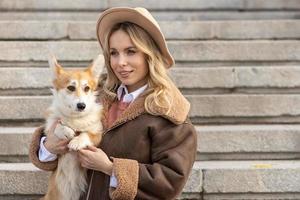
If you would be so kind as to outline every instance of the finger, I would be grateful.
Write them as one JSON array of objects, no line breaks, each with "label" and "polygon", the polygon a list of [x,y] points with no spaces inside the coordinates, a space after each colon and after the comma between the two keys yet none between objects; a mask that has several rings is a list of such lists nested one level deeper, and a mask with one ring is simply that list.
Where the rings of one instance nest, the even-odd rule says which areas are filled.
[{"label": "finger", "polygon": [[86,157],[82,156],[79,156],[80,163],[86,165],[84,166],[88,166],[89,162],[89,161]]},{"label": "finger", "polygon": [[88,149],[94,152],[97,152],[98,148],[97,148],[93,146],[89,146],[91,145],[87,146],[87,150]]},{"label": "finger", "polygon": [[65,152],[68,152],[69,150],[68,146],[64,146],[63,149]]},{"label": "finger", "polygon": [[78,150],[78,156],[82,159],[83,156],[84,158],[84,154],[80,151],[82,150]]},{"label": "finger", "polygon": [[85,164],[87,163],[81,162],[81,167],[86,168],[87,168],[89,167]]},{"label": "finger", "polygon": [[89,152],[89,150],[81,149],[80,148],[79,152],[82,156],[86,156]]},{"label": "finger", "polygon": [[69,140],[68,140],[63,139],[59,141],[58,144],[59,145],[66,146],[69,142]]},{"label": "finger", "polygon": [[68,152],[69,149],[66,147],[63,147],[59,148],[59,150],[61,153],[65,153]]},{"label": "finger", "polygon": [[84,161],[84,156],[82,156],[79,152],[78,154],[78,159],[80,163],[83,163]]}]

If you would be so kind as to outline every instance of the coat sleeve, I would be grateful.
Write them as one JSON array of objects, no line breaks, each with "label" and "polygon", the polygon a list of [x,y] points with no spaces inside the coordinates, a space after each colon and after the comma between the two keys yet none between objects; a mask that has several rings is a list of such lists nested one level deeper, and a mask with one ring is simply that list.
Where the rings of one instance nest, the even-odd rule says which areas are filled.
[{"label": "coat sleeve", "polygon": [[151,157],[152,163],[148,164],[138,163],[137,161],[128,159],[118,159],[114,158],[114,172],[118,181],[118,186],[111,194],[112,199],[151,199],[156,200],[173,199],[180,194],[188,178],[195,160],[197,148],[197,135],[195,129],[191,123],[184,123],[179,125],[169,125],[161,130],[152,130],[150,136],[152,141],[151,150]]},{"label": "coat sleeve", "polygon": [[29,149],[29,157],[31,161],[34,165],[40,169],[48,171],[53,171],[56,169],[57,165],[57,159],[53,161],[47,162],[41,162],[39,159],[38,154],[40,146],[40,142],[41,138],[43,135],[44,127],[40,127],[36,129],[32,136],[32,137]]}]

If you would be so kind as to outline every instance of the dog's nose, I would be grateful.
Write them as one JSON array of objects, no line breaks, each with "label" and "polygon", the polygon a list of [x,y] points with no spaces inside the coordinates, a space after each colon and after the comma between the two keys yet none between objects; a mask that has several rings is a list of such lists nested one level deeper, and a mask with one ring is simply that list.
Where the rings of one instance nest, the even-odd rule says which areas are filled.
[{"label": "dog's nose", "polygon": [[78,110],[81,111],[85,109],[86,105],[85,103],[78,103],[77,106]]}]

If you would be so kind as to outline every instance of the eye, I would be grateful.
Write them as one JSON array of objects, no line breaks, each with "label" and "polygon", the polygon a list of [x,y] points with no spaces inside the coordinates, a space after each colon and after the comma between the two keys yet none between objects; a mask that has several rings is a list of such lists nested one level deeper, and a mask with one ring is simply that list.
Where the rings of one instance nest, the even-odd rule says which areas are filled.
[{"label": "eye", "polygon": [[90,88],[89,86],[85,86],[84,91],[87,92],[91,89]]},{"label": "eye", "polygon": [[75,86],[70,85],[70,86],[67,87],[68,90],[72,92],[76,90]]},{"label": "eye", "polygon": [[127,52],[128,55],[132,55],[136,53],[136,51],[132,49],[129,49]]},{"label": "eye", "polygon": [[115,51],[111,51],[110,54],[112,56],[116,56],[118,53]]}]

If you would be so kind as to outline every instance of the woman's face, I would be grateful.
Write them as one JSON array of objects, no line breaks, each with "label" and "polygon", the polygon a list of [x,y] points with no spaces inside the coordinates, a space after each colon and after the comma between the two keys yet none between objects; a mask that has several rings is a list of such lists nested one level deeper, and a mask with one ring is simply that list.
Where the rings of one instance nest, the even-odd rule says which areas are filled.
[{"label": "woman's face", "polygon": [[110,52],[110,64],[114,73],[117,77],[127,88],[128,92],[132,92],[146,84],[149,70],[145,54],[136,48],[136,47],[132,42],[130,38],[127,33],[121,30],[116,30],[111,36],[109,40]]}]

